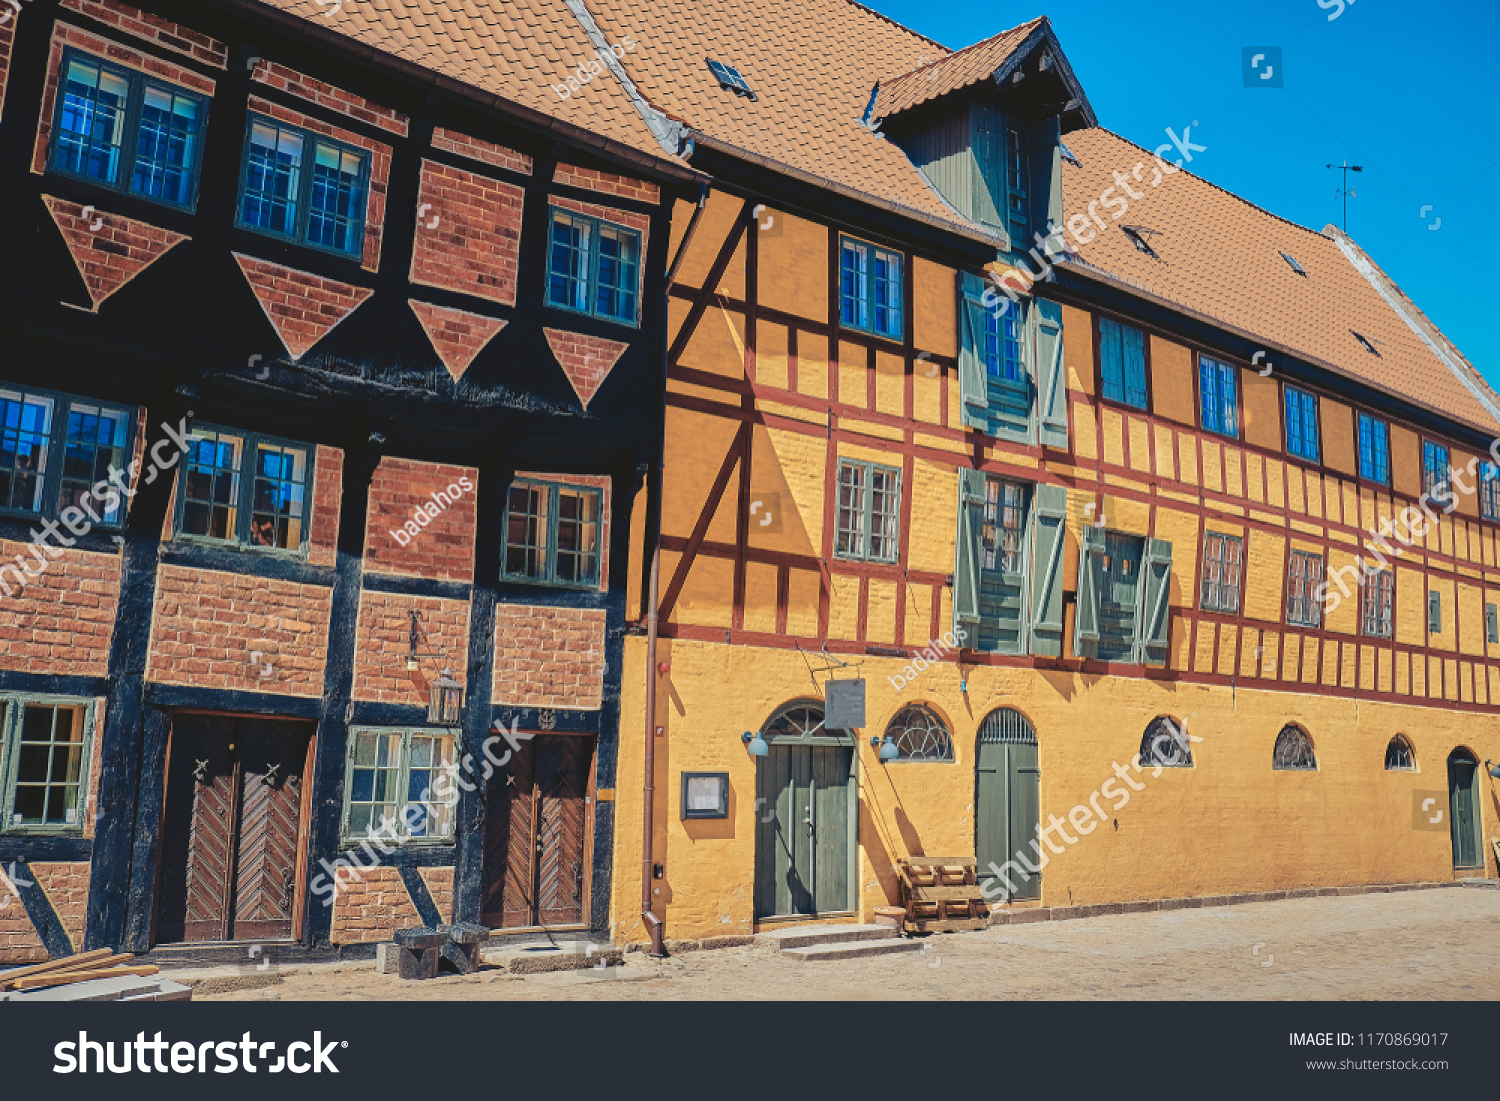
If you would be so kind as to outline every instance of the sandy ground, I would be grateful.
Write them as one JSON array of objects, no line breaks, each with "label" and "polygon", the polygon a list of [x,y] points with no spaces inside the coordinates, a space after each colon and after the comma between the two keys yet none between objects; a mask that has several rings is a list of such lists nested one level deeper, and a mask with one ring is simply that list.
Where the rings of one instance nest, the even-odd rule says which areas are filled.
[{"label": "sandy ground", "polygon": [[492,967],[470,976],[411,982],[377,974],[371,961],[287,968],[277,986],[198,996],[199,1000],[496,1000],[517,1001],[1002,999],[1411,1000],[1500,1000],[1500,890],[1452,889],[1306,899],[1007,926],[924,938],[923,952],[840,962],[799,962],[767,945],[689,953],[661,962],[628,952],[624,967],[517,977]]}]

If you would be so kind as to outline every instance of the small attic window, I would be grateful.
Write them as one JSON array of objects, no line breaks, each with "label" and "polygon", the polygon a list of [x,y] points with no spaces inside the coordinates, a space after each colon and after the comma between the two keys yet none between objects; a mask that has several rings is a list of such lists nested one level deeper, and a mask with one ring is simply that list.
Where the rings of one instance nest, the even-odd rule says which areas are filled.
[{"label": "small attic window", "polygon": [[1061,153],[1063,159],[1077,166],[1081,167],[1081,163],[1069,149],[1065,143],[1059,142],[1059,146]]},{"label": "small attic window", "polygon": [[1280,254],[1294,272],[1305,277],[1309,274],[1296,259],[1286,252],[1282,251]]},{"label": "small attic window", "polygon": [[1137,250],[1147,254],[1154,258],[1160,258],[1146,239],[1147,234],[1155,235],[1158,231],[1152,230],[1145,227],[1133,226],[1121,226],[1122,230],[1131,241]]},{"label": "small attic window", "polygon": [[1354,330],[1350,330],[1351,333],[1369,353],[1380,357],[1379,351],[1376,348],[1371,340],[1362,334]]},{"label": "small attic window", "polygon": [[758,99],[740,72],[735,68],[711,58],[706,58],[707,65],[723,89],[730,90],[753,101]]}]

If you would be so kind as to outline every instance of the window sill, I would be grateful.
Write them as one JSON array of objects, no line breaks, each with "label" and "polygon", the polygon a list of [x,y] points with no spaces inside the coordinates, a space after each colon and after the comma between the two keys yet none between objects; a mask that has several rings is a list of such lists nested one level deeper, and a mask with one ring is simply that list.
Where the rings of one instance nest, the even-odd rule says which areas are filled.
[{"label": "window sill", "polygon": [[586,318],[638,330],[640,326],[640,318],[625,319],[599,314],[586,310],[580,310],[550,302],[544,302],[544,308],[554,310],[576,317]]}]

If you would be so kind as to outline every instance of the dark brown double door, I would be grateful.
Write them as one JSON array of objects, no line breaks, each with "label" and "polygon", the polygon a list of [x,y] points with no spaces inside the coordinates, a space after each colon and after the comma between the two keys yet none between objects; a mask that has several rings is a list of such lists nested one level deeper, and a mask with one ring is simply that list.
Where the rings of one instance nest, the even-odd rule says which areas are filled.
[{"label": "dark brown double door", "polygon": [[482,922],[493,928],[585,925],[586,879],[591,850],[594,737],[576,735],[537,735],[513,753],[511,761],[492,775],[486,802],[485,877]]},{"label": "dark brown double door", "polygon": [[155,942],[160,943],[283,939],[293,937],[304,788],[313,724],[289,721],[186,714],[174,717],[170,746]]}]

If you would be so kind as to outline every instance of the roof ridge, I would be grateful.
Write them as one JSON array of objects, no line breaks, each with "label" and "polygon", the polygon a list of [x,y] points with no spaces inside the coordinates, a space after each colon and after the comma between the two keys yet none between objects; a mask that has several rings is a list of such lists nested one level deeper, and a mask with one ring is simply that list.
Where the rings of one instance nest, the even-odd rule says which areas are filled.
[{"label": "roof ridge", "polygon": [[843,0],[849,6],[859,8],[873,15],[899,29],[939,48],[949,51],[950,55],[956,52],[942,43],[918,32],[883,13],[857,0]]},{"label": "roof ridge", "polygon": [[[1327,239],[1328,235],[1324,232],[1312,229],[1264,207],[1216,183],[1179,165],[1176,171],[1186,175],[1266,216],[1300,231]],[[1155,152],[1106,127],[1099,126],[1095,127],[1150,156],[1155,158]]]}]

